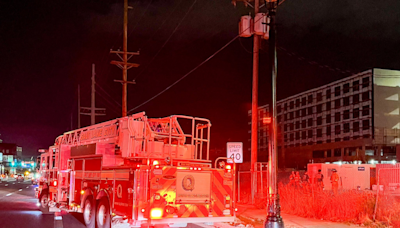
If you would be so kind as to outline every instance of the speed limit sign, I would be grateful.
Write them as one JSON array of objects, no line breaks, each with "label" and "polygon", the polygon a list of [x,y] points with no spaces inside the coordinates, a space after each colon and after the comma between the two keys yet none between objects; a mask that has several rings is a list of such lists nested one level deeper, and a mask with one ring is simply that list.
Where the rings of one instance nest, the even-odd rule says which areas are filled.
[{"label": "speed limit sign", "polygon": [[[228,142],[227,145],[227,157],[233,159],[235,163],[243,163],[243,143],[241,142]],[[228,162],[228,163],[232,163],[229,159]]]}]

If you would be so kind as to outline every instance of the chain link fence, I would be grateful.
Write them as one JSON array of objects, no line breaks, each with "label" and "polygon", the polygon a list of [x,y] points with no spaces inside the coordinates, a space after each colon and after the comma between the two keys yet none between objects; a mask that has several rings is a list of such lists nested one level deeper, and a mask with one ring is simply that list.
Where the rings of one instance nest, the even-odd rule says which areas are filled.
[{"label": "chain link fence", "polygon": [[395,227],[400,227],[400,165],[377,165],[376,174],[377,181],[377,185],[373,185],[373,191],[376,191],[376,199],[374,211],[374,219],[380,221],[385,221],[391,224]]}]

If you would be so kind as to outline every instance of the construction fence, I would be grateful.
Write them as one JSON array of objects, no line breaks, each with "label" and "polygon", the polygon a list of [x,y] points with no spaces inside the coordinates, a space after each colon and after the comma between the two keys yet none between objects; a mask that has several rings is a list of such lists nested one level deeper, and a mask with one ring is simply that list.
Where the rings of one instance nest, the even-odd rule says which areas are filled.
[{"label": "construction fence", "polygon": [[374,218],[380,221],[387,220],[396,227],[400,227],[400,164],[376,164],[376,183],[378,184],[372,186],[372,190],[376,193],[376,199],[374,211]]}]

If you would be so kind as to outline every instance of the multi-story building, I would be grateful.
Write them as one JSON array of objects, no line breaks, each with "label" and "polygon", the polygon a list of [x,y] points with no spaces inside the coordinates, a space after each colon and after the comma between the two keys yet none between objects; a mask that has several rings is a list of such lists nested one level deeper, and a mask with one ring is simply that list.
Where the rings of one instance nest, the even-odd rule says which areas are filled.
[{"label": "multi-story building", "polygon": [[0,143],[0,172],[1,174],[6,173],[15,173],[17,164],[20,159],[22,155],[22,147],[17,146],[15,143]]},{"label": "multi-story building", "polygon": [[278,124],[279,129],[278,142],[279,166],[303,168],[310,162],[361,162],[365,163],[382,162],[393,162],[400,159],[400,133],[400,104],[399,100],[400,88],[400,71],[380,69],[374,68],[328,84],[288,97],[277,102]]}]

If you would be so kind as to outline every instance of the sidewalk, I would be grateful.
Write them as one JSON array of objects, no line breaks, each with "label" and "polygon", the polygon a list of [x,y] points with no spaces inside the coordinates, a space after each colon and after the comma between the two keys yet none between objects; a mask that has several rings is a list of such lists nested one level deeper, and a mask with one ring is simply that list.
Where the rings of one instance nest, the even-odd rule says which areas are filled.
[{"label": "sidewalk", "polygon": [[[330,228],[339,228],[360,227],[353,224],[347,224],[331,222],[322,220],[307,218],[299,217],[299,216],[281,213],[285,227],[290,228],[319,228],[323,227]],[[255,228],[259,228],[263,227],[263,223],[266,217],[266,213],[265,209],[258,209],[251,205],[247,205],[237,204],[238,211],[236,216],[240,219],[247,220],[252,223]]]}]

